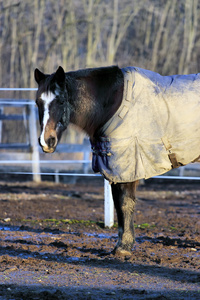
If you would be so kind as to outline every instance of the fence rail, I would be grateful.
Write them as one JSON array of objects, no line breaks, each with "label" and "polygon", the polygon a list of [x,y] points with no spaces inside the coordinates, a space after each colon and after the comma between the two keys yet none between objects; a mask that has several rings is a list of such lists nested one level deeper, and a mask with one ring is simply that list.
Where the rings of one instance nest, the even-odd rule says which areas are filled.
[{"label": "fence rail", "polygon": [[0,91],[37,91],[37,88],[0,88]]},{"label": "fence rail", "polygon": [[[38,117],[36,112],[35,103],[33,100],[25,99],[10,99],[0,98],[0,106],[3,107],[9,106],[16,107],[20,107],[24,108],[24,114],[4,114],[3,109],[0,110],[0,124],[1,126],[3,121],[18,121],[20,120],[28,123],[27,129],[26,127],[28,139],[27,143],[0,143],[0,150],[19,150],[15,153],[4,152],[0,153],[1,164],[6,164],[10,165],[15,163],[19,165],[19,161],[23,164],[32,164],[32,172],[34,181],[41,181],[41,173],[40,168],[41,164],[55,164],[55,162],[49,161],[43,161],[39,158],[42,151],[38,146],[37,128],[36,125]],[[56,163],[68,164],[72,163],[77,164],[83,164],[83,173],[87,173],[89,169],[90,161],[90,145],[88,139],[84,139],[83,144],[59,144],[57,147],[57,153],[83,153],[83,160],[65,161],[60,162],[56,161]],[[7,88],[0,88],[0,91],[34,91],[38,89],[15,88],[5,89]],[[5,163],[7,159],[9,162]],[[12,158],[15,157],[15,160]]]}]

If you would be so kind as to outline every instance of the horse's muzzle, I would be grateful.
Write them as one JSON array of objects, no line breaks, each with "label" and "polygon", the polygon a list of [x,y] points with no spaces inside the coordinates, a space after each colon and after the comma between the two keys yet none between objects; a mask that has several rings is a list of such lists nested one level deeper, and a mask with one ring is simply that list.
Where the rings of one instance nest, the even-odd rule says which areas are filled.
[{"label": "horse's muzzle", "polygon": [[47,139],[46,143],[48,147],[48,148],[52,149],[50,148],[55,148],[55,147],[57,144],[57,138],[53,136],[51,136]]},{"label": "horse's muzzle", "polygon": [[54,152],[56,148],[52,148],[42,147],[43,152],[48,153],[53,153]]},{"label": "horse's muzzle", "polygon": [[51,136],[45,141],[45,145],[42,144],[40,138],[38,139],[39,143],[42,148],[43,152],[48,153],[53,153],[55,150],[57,145],[57,141],[58,141],[56,137],[52,136]]}]

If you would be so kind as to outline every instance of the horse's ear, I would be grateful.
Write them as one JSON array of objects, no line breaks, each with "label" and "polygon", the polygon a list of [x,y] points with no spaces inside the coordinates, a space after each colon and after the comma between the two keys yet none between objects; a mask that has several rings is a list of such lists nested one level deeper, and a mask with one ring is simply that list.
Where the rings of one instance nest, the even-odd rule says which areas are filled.
[{"label": "horse's ear", "polygon": [[34,72],[35,79],[38,84],[42,81],[41,80],[45,79],[45,74],[40,71],[40,70],[36,68]]},{"label": "horse's ear", "polygon": [[65,71],[64,70],[60,65],[55,74],[55,76],[56,80],[58,84],[61,84],[65,82]]}]

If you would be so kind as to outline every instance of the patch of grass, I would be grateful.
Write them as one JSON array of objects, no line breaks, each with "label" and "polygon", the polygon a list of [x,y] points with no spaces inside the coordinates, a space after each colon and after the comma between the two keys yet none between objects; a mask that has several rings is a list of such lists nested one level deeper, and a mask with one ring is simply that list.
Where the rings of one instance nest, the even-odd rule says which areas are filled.
[{"label": "patch of grass", "polygon": [[[96,225],[102,228],[104,228],[104,222],[98,221],[98,222],[90,220],[86,220],[68,219],[40,219],[36,220],[24,219],[19,220],[22,222],[36,224],[43,223],[41,224],[50,223],[54,225],[65,224],[73,225],[74,224],[84,224],[82,225],[86,226]],[[118,224],[113,225],[116,227],[117,225]]]},{"label": "patch of grass", "polygon": [[44,219],[39,222],[48,223],[56,223],[54,224],[58,225],[62,222],[58,219]]},{"label": "patch of grass", "polygon": [[149,223],[144,223],[142,224],[135,224],[134,227],[137,228],[144,229],[149,228],[153,228],[156,226],[154,224],[150,225]]},{"label": "patch of grass", "polygon": [[[68,219],[57,219],[54,218],[50,219],[40,219],[36,220],[24,219],[19,220],[22,222],[34,224],[36,224],[43,223],[41,224],[50,223],[53,225],[66,224],[72,225],[75,224],[81,224],[85,226],[97,225],[98,226],[101,228],[105,228],[104,223],[103,221],[98,221],[86,220]],[[134,227],[137,228],[144,229],[148,228],[152,228],[156,227],[156,225],[147,223],[144,223],[140,224],[134,224]],[[118,228],[118,224],[116,223],[114,223],[113,228]],[[177,228],[172,226],[169,228],[172,230],[177,230]]]},{"label": "patch of grass", "polygon": [[97,222],[88,220],[81,220],[71,219],[67,219],[66,218],[65,223],[70,224],[82,224],[88,226],[93,224],[97,224]]},{"label": "patch of grass", "polygon": [[170,230],[175,231],[179,230],[175,227],[173,226],[172,226],[170,226]]},{"label": "patch of grass", "polygon": [[41,222],[40,220],[36,220],[26,219],[19,219],[16,221],[21,222],[35,224],[37,224]]}]

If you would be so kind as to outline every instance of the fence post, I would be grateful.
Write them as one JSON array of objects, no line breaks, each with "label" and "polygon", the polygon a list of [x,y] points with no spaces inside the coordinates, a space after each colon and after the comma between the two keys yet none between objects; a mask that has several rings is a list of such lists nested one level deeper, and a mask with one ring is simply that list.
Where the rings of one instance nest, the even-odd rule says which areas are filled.
[{"label": "fence post", "polygon": [[[1,116],[0,119],[0,143],[2,143],[2,125]],[[4,113],[3,112],[4,108],[2,106],[0,109],[0,115]]]},{"label": "fence post", "polygon": [[[84,148],[83,156],[83,160],[88,161],[89,161],[91,152],[89,145],[89,143],[88,138],[84,138],[83,142]],[[88,173],[89,167],[90,164],[88,163],[83,163],[83,170],[84,174]]]},{"label": "fence post", "polygon": [[104,179],[104,226],[107,227],[111,228],[114,224],[114,206],[112,194],[111,190],[111,186],[109,182],[110,181],[108,181]]},{"label": "fence post", "polygon": [[32,156],[32,164],[33,180],[36,182],[41,182],[40,170],[39,153],[38,145],[37,126],[37,122],[36,117],[35,106],[33,105],[29,105],[29,136],[31,148]]}]

